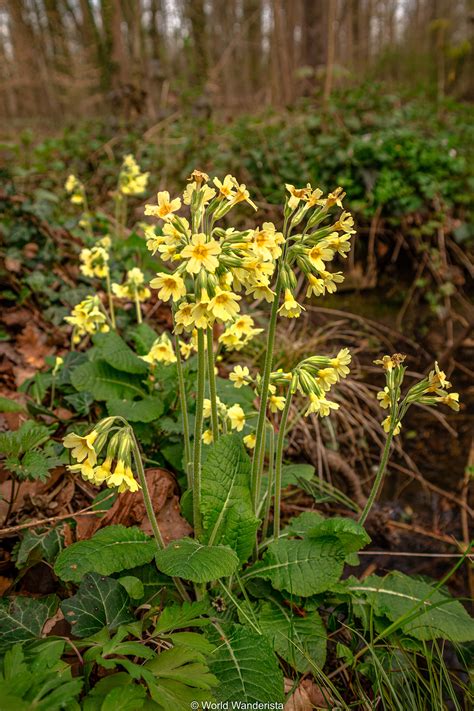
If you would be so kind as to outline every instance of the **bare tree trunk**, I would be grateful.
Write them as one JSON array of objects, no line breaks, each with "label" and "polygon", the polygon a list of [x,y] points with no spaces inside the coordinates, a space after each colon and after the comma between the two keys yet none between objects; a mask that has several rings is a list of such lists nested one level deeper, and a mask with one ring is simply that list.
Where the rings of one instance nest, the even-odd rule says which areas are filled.
[{"label": "bare tree trunk", "polygon": [[324,104],[328,103],[331,94],[333,83],[334,66],[335,58],[335,49],[336,29],[335,25],[336,15],[336,4],[337,0],[328,0],[328,16],[327,39],[327,52],[326,71],[323,95],[323,100]]}]

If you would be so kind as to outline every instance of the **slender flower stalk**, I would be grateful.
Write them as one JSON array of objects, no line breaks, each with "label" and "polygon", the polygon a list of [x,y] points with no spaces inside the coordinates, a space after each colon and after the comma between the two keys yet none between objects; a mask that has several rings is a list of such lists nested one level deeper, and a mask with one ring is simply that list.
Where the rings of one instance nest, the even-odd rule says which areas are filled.
[{"label": "slender flower stalk", "polygon": [[381,487],[389,457],[391,445],[393,438],[396,424],[396,420],[393,418],[393,425],[388,433],[383,452],[372,489],[361,514],[358,521],[361,525],[364,525],[369,515]]},{"label": "slender flower stalk", "polygon": [[115,311],[112,292],[111,287],[110,274],[109,269],[107,269],[106,278],[106,282],[108,299],[110,318],[111,323],[114,330],[116,329],[116,324]]},{"label": "slender flower stalk", "polygon": [[291,404],[293,384],[290,382],[287,392],[285,406],[282,413],[277,441],[276,452],[275,479],[274,512],[274,539],[277,540],[280,534],[280,514],[281,494],[282,476],[283,454],[285,437],[287,429],[287,423]]},{"label": "slender flower stalk", "polygon": [[205,384],[205,338],[203,329],[197,329],[198,353],[198,372],[196,402],[196,408],[194,438],[193,467],[193,515],[195,535],[198,539],[202,533],[201,510],[200,506],[201,498],[201,462],[202,440],[203,416],[203,411]]},{"label": "slender flower stalk", "polygon": [[188,488],[192,489],[192,482],[190,437],[188,411],[187,410],[186,392],[179,341],[179,337],[176,333],[175,338],[175,344],[176,364],[177,370],[180,405],[182,416],[182,421],[184,442],[185,464],[185,471],[187,479]]},{"label": "slender flower stalk", "polygon": [[256,433],[256,443],[252,463],[251,483],[252,487],[252,497],[255,511],[258,505],[258,496],[260,465],[261,456],[264,445],[264,431],[268,398],[269,394],[270,377],[273,359],[273,353],[276,331],[276,326],[280,296],[282,287],[280,279],[278,279],[270,317],[264,367],[262,379],[260,402],[260,408],[257,422]]},{"label": "slender flower stalk", "polygon": [[[130,432],[132,443],[132,447],[134,459],[141,487],[144,503],[148,518],[150,522],[157,547],[162,550],[165,546],[158,524],[150,495],[140,451],[133,429],[130,426]],[[174,583],[183,600],[190,601],[190,597],[187,592],[182,582],[179,578],[173,578]]]},{"label": "slender flower stalk", "polygon": [[138,292],[136,292],[134,297],[136,310],[136,315],[138,324],[142,324],[142,316],[140,302],[138,294]]},{"label": "slender flower stalk", "polygon": [[262,540],[266,539],[268,532],[270,511],[273,497],[274,477],[275,447],[275,438],[273,426],[267,423],[267,428],[269,436],[268,472],[267,492],[265,502],[264,517],[262,529]]},{"label": "slender flower stalk", "polygon": [[212,328],[208,327],[207,330],[207,351],[209,387],[211,406],[211,417],[213,440],[215,443],[219,436],[219,428],[217,402],[217,393],[215,371],[215,365],[213,349],[213,335]]}]

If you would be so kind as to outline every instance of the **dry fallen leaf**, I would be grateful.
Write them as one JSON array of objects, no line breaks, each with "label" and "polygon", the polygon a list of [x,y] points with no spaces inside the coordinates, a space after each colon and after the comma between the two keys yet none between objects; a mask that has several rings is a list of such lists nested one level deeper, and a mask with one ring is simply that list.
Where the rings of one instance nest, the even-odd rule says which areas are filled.
[{"label": "dry fallen leaf", "polygon": [[[303,679],[291,695],[284,706],[284,711],[311,711],[314,709],[333,709],[333,702],[327,691],[323,692],[319,686],[311,679]],[[288,693],[293,687],[293,681],[289,679],[285,678],[285,693]]]}]

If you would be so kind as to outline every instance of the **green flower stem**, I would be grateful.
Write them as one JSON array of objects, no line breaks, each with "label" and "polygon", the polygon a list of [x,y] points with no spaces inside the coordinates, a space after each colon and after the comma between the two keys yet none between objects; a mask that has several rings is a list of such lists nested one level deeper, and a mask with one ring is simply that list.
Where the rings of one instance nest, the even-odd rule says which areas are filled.
[{"label": "green flower stem", "polygon": [[372,489],[361,514],[358,521],[361,525],[364,525],[375,501],[382,483],[390,453],[390,449],[393,438],[393,432],[396,425],[396,420],[394,426],[393,422],[388,434],[382,456],[379,466]]},{"label": "green flower stem", "polygon": [[287,429],[287,424],[292,398],[292,383],[290,383],[287,392],[285,406],[282,413],[277,441],[276,454],[275,479],[274,510],[274,539],[277,540],[280,534],[280,513],[281,495],[282,473],[283,458],[284,442]]},{"label": "green flower stem", "polygon": [[197,329],[198,351],[198,370],[194,440],[193,465],[193,517],[195,534],[196,538],[200,537],[202,533],[201,513],[200,509],[201,495],[201,461],[202,439],[203,413],[203,407],[205,384],[205,338],[203,329]]},{"label": "green flower stem", "polygon": [[274,480],[274,469],[275,447],[274,427],[267,423],[267,427],[269,430],[269,442],[268,485],[265,503],[264,520],[262,530],[262,540],[266,539],[268,533],[270,509],[271,508]]},{"label": "green flower stem", "polygon": [[109,269],[107,267],[106,282],[109,308],[110,316],[111,323],[114,330],[116,329],[115,309],[114,308],[113,297],[111,288],[110,275]]},{"label": "green flower stem", "polygon": [[138,324],[142,324],[142,316],[141,312],[140,301],[138,297],[138,291],[135,291],[135,296],[134,300],[135,300],[136,311],[136,315]]},{"label": "green flower stem", "polygon": [[179,337],[176,333],[175,338],[175,349],[176,357],[179,393],[180,404],[182,415],[182,421],[184,442],[185,460],[185,471],[187,479],[188,488],[192,488],[191,455],[190,442],[189,421],[187,407],[185,383],[182,364],[179,341]]},{"label": "green flower stem", "polygon": [[260,408],[257,422],[256,433],[256,444],[253,455],[251,480],[252,490],[252,498],[255,512],[258,505],[257,496],[259,485],[259,479],[262,451],[264,447],[264,428],[265,424],[271,371],[272,366],[277,317],[280,297],[282,287],[280,278],[278,278],[275,293],[275,297],[272,306],[269,324],[266,353],[261,387]]},{"label": "green flower stem", "polygon": [[213,441],[217,442],[219,435],[218,413],[217,404],[217,395],[215,371],[215,365],[213,349],[213,333],[212,328],[208,327],[207,330],[207,348],[208,370],[209,385],[211,408],[211,417]]},{"label": "green flower stem", "polygon": [[[130,435],[131,435],[134,458],[141,487],[142,494],[148,518],[150,522],[154,536],[158,549],[162,550],[165,546],[158,524],[153,507],[152,501],[150,495],[142,459],[137,439],[132,428],[130,426]],[[183,600],[190,601],[190,598],[182,582],[179,578],[173,578],[174,583]]]}]

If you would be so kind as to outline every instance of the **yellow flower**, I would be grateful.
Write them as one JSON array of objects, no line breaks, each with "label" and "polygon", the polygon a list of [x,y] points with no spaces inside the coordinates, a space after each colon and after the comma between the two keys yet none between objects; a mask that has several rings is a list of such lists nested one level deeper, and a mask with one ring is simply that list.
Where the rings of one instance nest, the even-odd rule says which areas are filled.
[{"label": "yellow flower", "polygon": [[212,430],[208,429],[202,433],[202,439],[203,443],[207,445],[212,444],[214,439],[213,436]]},{"label": "yellow flower", "polygon": [[243,437],[243,441],[247,448],[252,449],[254,449],[256,444],[256,434],[255,436],[254,432]]},{"label": "yellow flower", "polygon": [[350,370],[348,366],[351,362],[351,355],[348,348],[344,348],[339,351],[338,355],[334,358],[330,359],[330,365],[336,370],[338,377],[345,378],[349,374]]},{"label": "yellow flower", "polygon": [[340,405],[332,401],[327,400],[324,396],[319,396],[314,393],[309,393],[310,403],[305,413],[305,417],[313,413],[318,414],[321,418],[329,415],[331,410],[338,410]]},{"label": "yellow flower", "polygon": [[308,257],[311,263],[315,268],[319,272],[325,272],[325,262],[328,262],[332,260],[334,256],[334,251],[321,242],[320,244],[316,245],[310,249],[308,253]]},{"label": "yellow flower", "polygon": [[285,186],[289,193],[291,197],[288,199],[288,203],[289,207],[293,210],[297,208],[300,201],[306,197],[308,193],[308,187],[304,188],[298,189],[294,186],[290,184],[286,184]]},{"label": "yellow flower", "polygon": [[106,250],[102,247],[98,246],[91,249],[83,249],[80,253],[80,259],[82,263],[79,270],[86,276],[93,278],[95,276],[102,278],[107,276],[109,272],[108,262],[109,256]]},{"label": "yellow flower", "polygon": [[209,175],[206,173],[198,169],[194,169],[190,176],[186,179],[189,181],[195,181],[200,184],[201,183],[210,181],[209,180]]},{"label": "yellow flower", "polygon": [[94,480],[97,485],[101,484],[109,478],[111,474],[112,457],[107,457],[102,464],[96,467],[93,474]]},{"label": "yellow flower", "polygon": [[130,466],[121,460],[117,461],[113,474],[107,479],[107,487],[118,487],[119,492],[122,493],[127,490],[132,492],[139,490],[139,485],[135,480]]},{"label": "yellow flower", "polygon": [[256,205],[250,198],[249,192],[246,188],[246,184],[241,184],[239,185],[236,181],[236,191],[232,197],[230,201],[233,205],[244,201],[251,205],[256,211],[258,209]]},{"label": "yellow flower", "polygon": [[427,389],[428,392],[432,392],[439,388],[444,389],[448,389],[451,387],[451,383],[447,379],[447,377],[444,371],[440,370],[439,366],[437,362],[435,362],[435,369],[430,372],[428,376],[429,386]]},{"label": "yellow flower", "polygon": [[227,415],[230,420],[231,428],[239,432],[241,431],[245,425],[245,416],[244,412],[242,408],[239,404],[235,404],[227,410]]},{"label": "yellow flower", "polygon": [[337,371],[330,367],[318,370],[316,382],[324,391],[328,391],[332,385],[336,383],[338,379]]},{"label": "yellow flower", "polygon": [[317,296],[325,294],[325,281],[311,274],[307,275],[308,282],[308,286],[306,294],[306,298],[310,298],[312,294]]},{"label": "yellow flower", "polygon": [[189,205],[191,204],[194,192],[198,190],[200,191],[200,205],[206,205],[216,196],[216,191],[211,187],[206,185],[201,188],[198,186],[197,182],[193,182],[188,185],[183,193],[183,200],[184,204]]},{"label": "yellow flower", "polygon": [[94,443],[99,433],[93,429],[89,434],[82,436],[73,433],[67,434],[63,441],[64,446],[72,450],[71,453],[73,458],[80,462],[87,460],[87,463],[94,467],[97,460],[97,454],[94,448]]},{"label": "yellow flower", "polygon": [[215,271],[219,263],[217,257],[221,252],[221,248],[217,240],[211,239],[208,242],[205,233],[199,233],[192,236],[191,243],[186,246],[181,252],[181,256],[188,261],[186,265],[186,271],[192,274],[197,274],[203,268],[212,273]]},{"label": "yellow flower", "polygon": [[68,470],[73,473],[80,473],[83,478],[88,481],[95,482],[95,467],[86,461],[79,464],[71,465],[67,465]]},{"label": "yellow flower", "polygon": [[380,406],[384,409],[390,407],[391,403],[391,397],[390,390],[387,385],[383,391],[378,392],[377,394],[377,398],[380,402]]},{"label": "yellow flower", "polygon": [[228,200],[232,200],[235,195],[236,180],[229,174],[225,176],[223,183],[216,176],[213,180],[214,185],[217,187],[220,196],[227,198]]},{"label": "yellow flower", "polygon": [[271,412],[275,413],[280,410],[281,412],[285,406],[286,398],[282,396],[271,395],[268,400],[268,405]]},{"label": "yellow flower", "polygon": [[308,195],[305,199],[307,207],[310,208],[323,203],[320,199],[323,192],[321,189],[317,188],[313,190],[308,183],[307,189],[308,193],[306,194]]},{"label": "yellow flower", "polygon": [[182,302],[179,306],[176,312],[174,317],[175,323],[175,331],[178,333],[182,333],[183,329],[184,330],[190,329],[194,324],[193,312],[194,304],[187,302]]},{"label": "yellow flower", "polygon": [[212,313],[208,309],[209,304],[209,300],[202,300],[201,296],[201,301],[195,304],[192,309],[192,317],[194,326],[199,329],[204,329],[213,324],[214,322],[214,317]]},{"label": "yellow flower", "polygon": [[130,153],[124,157],[122,167],[119,175],[119,179],[118,183],[120,192],[125,195],[138,195],[144,192],[148,183],[149,173],[142,173],[139,166],[132,155]]},{"label": "yellow flower", "polygon": [[256,255],[265,260],[277,259],[282,255],[282,250],[280,245],[284,243],[284,238],[282,233],[276,231],[274,224],[270,222],[264,222],[261,229],[257,229],[253,231],[251,246]]},{"label": "yellow flower", "polygon": [[169,338],[165,332],[154,342],[148,354],[144,356],[140,356],[144,361],[153,365],[159,362],[170,364],[176,362],[176,356],[174,352],[173,346]]},{"label": "yellow flower", "polygon": [[304,308],[297,303],[290,289],[285,289],[284,301],[278,310],[281,315],[288,318],[296,318],[300,316],[301,312]]},{"label": "yellow flower", "polygon": [[460,410],[459,398],[459,394],[455,392],[451,392],[439,397],[435,398],[436,401],[448,406],[453,410],[457,412]]},{"label": "yellow flower", "polygon": [[239,335],[233,328],[233,326],[230,326],[220,335],[218,340],[229,350],[235,349],[240,351],[244,344],[244,342]]},{"label": "yellow flower", "polygon": [[193,344],[191,343],[187,343],[183,341],[179,341],[181,356],[186,360],[190,357],[194,350]]},{"label": "yellow flower", "polygon": [[348,234],[354,234],[357,232],[353,229],[354,221],[352,215],[348,212],[344,210],[338,220],[333,227],[337,230],[341,230]]},{"label": "yellow flower", "polygon": [[[391,426],[391,419],[390,415],[383,420],[382,425],[384,430],[387,434],[390,432]],[[398,435],[400,432],[402,425],[400,421],[399,420],[395,427],[393,433],[393,435]]]},{"label": "yellow flower", "polygon": [[341,208],[343,207],[342,202],[343,197],[344,199],[345,193],[341,187],[337,187],[333,192],[329,193],[327,198],[325,202],[325,207],[329,208],[335,204]]},{"label": "yellow flower", "polygon": [[79,187],[82,185],[78,179],[72,174],[70,174],[67,179],[64,186],[65,190],[69,193],[73,192],[74,191]]},{"label": "yellow flower", "polygon": [[275,293],[266,284],[257,282],[255,284],[249,285],[246,289],[246,294],[251,295],[256,299],[263,299],[269,303],[272,303],[275,297]]},{"label": "yellow flower", "polygon": [[145,205],[145,215],[158,217],[166,221],[170,219],[173,213],[177,211],[181,208],[181,202],[180,198],[176,198],[170,201],[170,195],[168,191],[162,191],[157,194],[157,205]]},{"label": "yellow flower", "polygon": [[214,317],[224,322],[235,318],[239,310],[239,306],[237,302],[242,298],[230,291],[225,291],[217,287],[215,293],[215,295],[211,300],[208,306],[209,311],[213,314]]},{"label": "yellow flower", "polygon": [[336,232],[332,232],[324,241],[326,245],[331,249],[340,254],[343,258],[347,258],[347,254],[351,248],[351,242],[350,244],[351,235],[347,233],[340,235]]},{"label": "yellow flower", "polygon": [[324,282],[325,289],[330,293],[335,293],[337,289],[336,283],[343,283],[344,279],[342,272],[338,272],[332,273],[328,271],[321,271],[320,275]]},{"label": "yellow flower", "polygon": [[84,198],[83,194],[79,193],[73,193],[70,199],[71,203],[79,205],[82,205],[84,202]]},{"label": "yellow flower", "polygon": [[254,335],[263,331],[263,329],[254,329],[254,322],[253,318],[248,315],[241,315],[232,325],[235,332],[239,337],[245,336]]},{"label": "yellow flower", "polygon": [[239,388],[243,386],[250,379],[250,375],[249,368],[246,366],[243,367],[237,364],[232,371],[229,376],[229,380],[234,383],[234,387]]},{"label": "yellow flower", "polygon": [[399,367],[407,357],[401,354],[395,354],[391,356],[386,355],[381,358],[383,359],[379,359],[372,361],[378,365],[382,365],[385,371],[390,372],[395,367]]},{"label": "yellow flower", "polygon": [[158,274],[155,278],[151,280],[150,285],[153,288],[158,289],[158,297],[163,301],[167,301],[171,299],[176,302],[186,295],[186,287],[183,279],[179,275],[167,274]]}]

